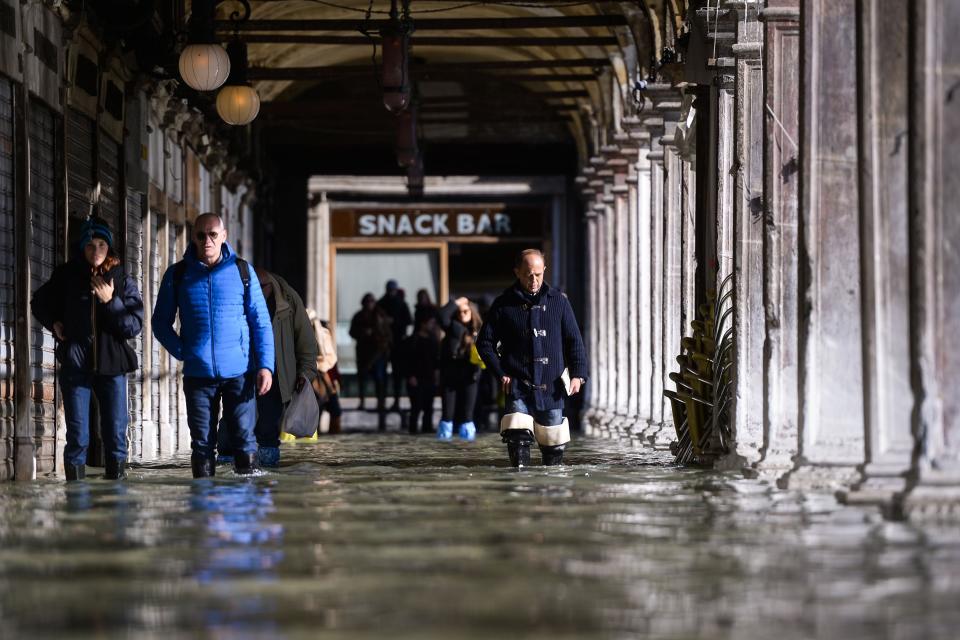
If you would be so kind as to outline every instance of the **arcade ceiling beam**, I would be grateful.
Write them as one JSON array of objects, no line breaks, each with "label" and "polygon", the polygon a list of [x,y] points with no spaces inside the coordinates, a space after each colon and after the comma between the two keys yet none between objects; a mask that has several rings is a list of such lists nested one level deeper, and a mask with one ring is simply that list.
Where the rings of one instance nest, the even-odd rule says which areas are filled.
[{"label": "arcade ceiling beam", "polygon": [[[625,15],[614,14],[608,15],[490,18],[424,18],[415,20],[416,31],[437,30],[449,31],[458,30],[484,30],[582,28],[628,26]],[[387,28],[390,24],[389,20],[377,19],[367,21],[362,19],[269,20],[259,20],[254,19],[243,21],[219,20],[215,22],[215,28],[223,33],[269,31],[297,32],[310,31],[348,31],[355,32],[362,29],[372,32]]]}]

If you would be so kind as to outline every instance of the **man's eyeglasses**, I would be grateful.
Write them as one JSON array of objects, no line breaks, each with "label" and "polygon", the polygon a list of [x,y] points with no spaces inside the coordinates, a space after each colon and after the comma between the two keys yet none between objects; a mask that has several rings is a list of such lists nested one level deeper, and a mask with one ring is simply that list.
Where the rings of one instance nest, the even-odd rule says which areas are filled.
[{"label": "man's eyeglasses", "polygon": [[212,231],[202,232],[196,232],[195,237],[198,241],[203,242],[207,237],[211,240],[215,241],[220,235],[218,231]]}]

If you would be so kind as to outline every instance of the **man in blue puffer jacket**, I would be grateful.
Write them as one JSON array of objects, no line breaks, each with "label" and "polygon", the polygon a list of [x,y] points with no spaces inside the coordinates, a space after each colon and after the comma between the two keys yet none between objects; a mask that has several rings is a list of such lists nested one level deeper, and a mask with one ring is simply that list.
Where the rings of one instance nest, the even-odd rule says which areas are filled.
[{"label": "man in blue puffer jacket", "polygon": [[[216,438],[219,409],[222,400],[225,423],[231,435],[235,469],[238,474],[250,474],[257,469],[257,444],[254,431],[256,420],[256,395],[265,395],[271,387],[275,360],[272,324],[259,282],[253,269],[239,260],[226,240],[227,232],[219,215],[204,212],[195,221],[193,242],[185,253],[183,261],[169,267],[163,277],[152,318],[154,335],[171,354],[184,362],[184,389],[192,442],[192,468],[194,478],[214,476]],[[178,310],[181,324],[179,334],[173,329]]]}]

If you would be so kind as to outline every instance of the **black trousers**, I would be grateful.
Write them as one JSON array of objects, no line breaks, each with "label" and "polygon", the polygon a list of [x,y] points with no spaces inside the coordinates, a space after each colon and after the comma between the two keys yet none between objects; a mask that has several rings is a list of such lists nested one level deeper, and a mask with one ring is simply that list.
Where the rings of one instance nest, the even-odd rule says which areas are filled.
[{"label": "black trousers", "polygon": [[453,421],[456,425],[472,421],[478,392],[478,382],[474,379],[451,384],[445,384],[442,393],[442,421]]},{"label": "black trousers", "polygon": [[417,385],[412,387],[408,385],[408,389],[411,406],[409,417],[409,425],[411,433],[415,431],[422,417],[422,423],[421,427],[423,432],[430,432],[434,430],[433,419],[433,405],[436,394],[436,388],[432,380],[419,380]]}]

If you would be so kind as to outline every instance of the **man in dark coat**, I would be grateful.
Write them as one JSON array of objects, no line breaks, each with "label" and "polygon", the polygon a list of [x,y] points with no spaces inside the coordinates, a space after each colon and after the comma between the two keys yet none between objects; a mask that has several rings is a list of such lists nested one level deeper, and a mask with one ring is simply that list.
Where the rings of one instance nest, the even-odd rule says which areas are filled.
[{"label": "man in dark coat", "polygon": [[535,249],[527,249],[519,254],[513,270],[518,280],[495,300],[480,332],[477,345],[481,359],[500,381],[507,399],[507,412],[501,422],[501,433],[513,466],[521,467],[529,464],[531,442],[537,441],[545,465],[561,465],[565,445],[570,440],[568,420],[563,417],[564,396],[578,393],[588,374],[585,348],[571,305],[562,293],[544,282],[545,263],[543,253]]},{"label": "man in dark coat", "polygon": [[396,280],[391,279],[387,281],[384,294],[377,303],[378,307],[384,311],[391,320],[392,342],[393,347],[390,358],[391,364],[391,376],[393,387],[394,401],[391,411],[399,411],[403,377],[402,372],[406,367],[399,347],[406,337],[408,328],[412,323],[410,311],[405,299],[404,290],[400,289]]}]

